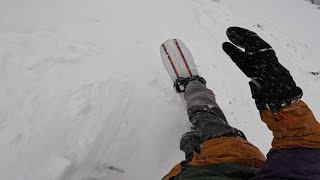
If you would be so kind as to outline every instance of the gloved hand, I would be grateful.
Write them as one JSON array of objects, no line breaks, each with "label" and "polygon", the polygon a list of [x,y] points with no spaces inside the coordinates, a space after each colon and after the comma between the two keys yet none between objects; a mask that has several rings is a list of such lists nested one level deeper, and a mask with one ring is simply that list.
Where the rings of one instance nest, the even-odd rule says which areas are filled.
[{"label": "gloved hand", "polygon": [[[303,93],[301,88],[297,87],[293,79],[288,70],[279,63],[275,53],[271,46],[263,40],[254,32],[238,27],[230,27],[227,31],[227,36],[232,43],[227,42],[223,43],[223,49],[243,72],[247,77],[251,78],[250,85],[252,96],[255,100],[256,105],[259,110],[271,110],[275,113],[277,113],[281,107],[285,106],[301,99]],[[245,49],[245,53],[237,47],[238,46]]]}]

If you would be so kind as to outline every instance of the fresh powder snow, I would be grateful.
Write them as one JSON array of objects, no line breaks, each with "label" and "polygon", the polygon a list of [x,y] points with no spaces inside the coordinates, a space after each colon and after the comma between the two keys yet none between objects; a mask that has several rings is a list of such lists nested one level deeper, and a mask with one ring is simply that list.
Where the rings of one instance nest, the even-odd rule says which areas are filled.
[{"label": "fresh powder snow", "polygon": [[261,121],[250,92],[247,78],[223,51],[221,47],[222,43],[228,40],[225,34],[226,29],[231,26],[240,26],[254,31],[273,46],[281,63],[289,69],[296,82],[304,91],[303,100],[311,107],[316,117],[320,120],[320,50],[320,11],[315,5],[303,0],[240,0],[120,0],[57,0],[53,1],[35,0],[22,1],[16,0],[1,0],[0,5],[0,171],[0,179],[21,180],[128,180],[161,179],[173,166],[184,158],[184,153],[179,150],[180,136],[190,128],[186,111],[178,95],[174,92],[171,81],[161,61],[159,51],[160,45],[167,39],[178,38],[185,42],[194,58],[200,73],[207,81],[207,86],[215,92],[217,100],[231,125],[242,130],[250,142],[258,146],[265,155],[271,147],[272,134]]}]

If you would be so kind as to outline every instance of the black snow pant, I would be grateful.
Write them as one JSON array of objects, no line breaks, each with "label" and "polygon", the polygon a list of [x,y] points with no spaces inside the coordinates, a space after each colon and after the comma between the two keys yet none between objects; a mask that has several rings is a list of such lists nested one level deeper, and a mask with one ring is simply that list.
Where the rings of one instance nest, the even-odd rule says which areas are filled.
[{"label": "black snow pant", "polygon": [[211,139],[222,137],[237,137],[242,138],[246,140],[244,133],[237,129],[230,126],[227,121],[222,111],[216,102],[214,93],[204,85],[197,81],[192,81],[187,85],[184,97],[186,101],[187,109],[190,122],[193,124],[191,130],[183,135],[180,141],[180,149],[185,152],[186,156],[186,161],[190,161],[193,156],[193,151],[198,152],[200,151],[202,143]]}]

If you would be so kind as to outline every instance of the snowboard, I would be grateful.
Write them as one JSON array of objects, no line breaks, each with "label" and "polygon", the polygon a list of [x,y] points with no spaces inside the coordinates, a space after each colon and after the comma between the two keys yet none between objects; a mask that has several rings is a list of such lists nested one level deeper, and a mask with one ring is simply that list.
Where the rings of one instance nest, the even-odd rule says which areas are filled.
[{"label": "snowboard", "polygon": [[[162,61],[173,83],[179,78],[182,77],[188,77],[192,76],[199,75],[199,74],[192,56],[190,51],[182,41],[178,39],[170,39],[166,41],[160,46],[160,52]],[[179,94],[185,106],[186,106],[186,103],[184,99],[184,93],[179,93]]]}]

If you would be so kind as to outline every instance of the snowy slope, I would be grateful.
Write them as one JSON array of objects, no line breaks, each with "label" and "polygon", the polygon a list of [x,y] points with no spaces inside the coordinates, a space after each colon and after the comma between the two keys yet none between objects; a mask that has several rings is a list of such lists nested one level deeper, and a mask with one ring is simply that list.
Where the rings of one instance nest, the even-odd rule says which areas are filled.
[{"label": "snowy slope", "polygon": [[0,179],[23,180],[99,180],[160,179],[176,163],[182,160],[184,154],[179,151],[179,138],[189,127],[186,113],[179,98],[173,91],[169,77],[164,69],[159,56],[159,45],[168,38],[180,38],[185,42],[192,52],[200,72],[208,80],[208,87],[212,88],[217,95],[217,100],[232,125],[244,131],[250,141],[259,147],[266,154],[270,147],[271,134],[260,120],[249,91],[248,80],[224,53],[221,48],[222,42],[226,41],[225,30],[230,26],[241,26],[255,31],[274,47],[280,60],[290,71],[297,83],[305,91],[304,99],[319,118],[320,75],[313,75],[309,72],[320,72],[320,38],[317,34],[320,30],[320,12],[314,5],[302,0],[244,0],[240,1],[228,0],[221,1],[217,0],[108,0],[63,0],[48,1],[32,0],[27,1],[11,0],[1,0],[0,6]]}]

